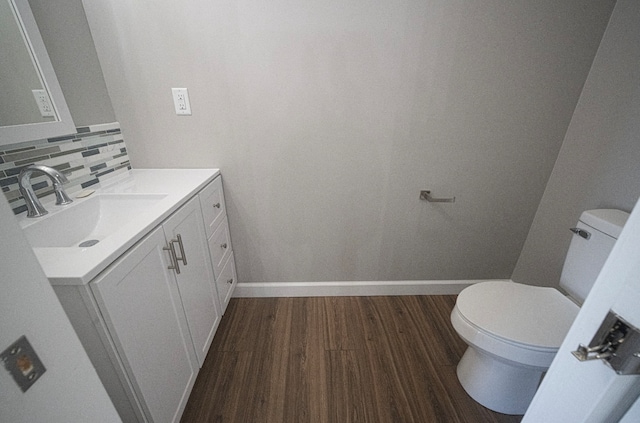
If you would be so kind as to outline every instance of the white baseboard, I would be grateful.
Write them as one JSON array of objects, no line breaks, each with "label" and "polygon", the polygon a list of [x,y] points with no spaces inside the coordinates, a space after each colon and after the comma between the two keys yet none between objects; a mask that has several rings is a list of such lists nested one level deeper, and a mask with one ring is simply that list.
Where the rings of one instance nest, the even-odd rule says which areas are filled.
[{"label": "white baseboard", "polygon": [[388,296],[411,295],[454,295],[459,293],[466,287],[486,280],[420,280],[418,281],[355,281],[333,282],[264,282],[238,283],[233,296],[238,297],[303,297],[326,296]]}]

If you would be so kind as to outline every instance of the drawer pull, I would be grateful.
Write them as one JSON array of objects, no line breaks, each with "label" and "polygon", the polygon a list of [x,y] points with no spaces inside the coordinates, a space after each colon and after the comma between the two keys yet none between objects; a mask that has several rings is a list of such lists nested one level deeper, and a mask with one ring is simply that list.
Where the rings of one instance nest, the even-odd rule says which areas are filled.
[{"label": "drawer pull", "polygon": [[234,281],[233,278],[232,279],[228,279],[227,282],[229,284],[233,284]]},{"label": "drawer pull", "polygon": [[219,202],[212,205],[214,206],[212,207],[220,209],[221,208],[221,204]]},{"label": "drawer pull", "polygon": [[228,243],[224,243],[220,245],[221,248],[226,249],[228,245],[226,244]]}]

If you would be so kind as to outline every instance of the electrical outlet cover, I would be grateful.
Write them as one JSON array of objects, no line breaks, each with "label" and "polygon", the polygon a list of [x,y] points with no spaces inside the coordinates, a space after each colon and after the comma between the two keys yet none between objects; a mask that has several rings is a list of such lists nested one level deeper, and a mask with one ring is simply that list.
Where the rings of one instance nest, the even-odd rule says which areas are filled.
[{"label": "electrical outlet cover", "polygon": [[56,117],[56,115],[47,91],[43,89],[33,89],[32,92],[42,117]]},{"label": "electrical outlet cover", "polygon": [[187,88],[172,88],[173,99],[174,101],[175,111],[177,115],[181,116],[192,115],[191,110],[188,92]]}]

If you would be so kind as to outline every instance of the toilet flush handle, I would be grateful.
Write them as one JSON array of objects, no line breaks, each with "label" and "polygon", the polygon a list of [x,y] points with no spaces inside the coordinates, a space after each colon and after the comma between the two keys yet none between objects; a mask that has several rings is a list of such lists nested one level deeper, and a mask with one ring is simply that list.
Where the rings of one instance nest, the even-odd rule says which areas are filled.
[{"label": "toilet flush handle", "polygon": [[571,232],[572,232],[578,235],[587,240],[590,239],[591,235],[591,233],[587,231],[580,228],[574,227],[575,228],[570,228]]},{"label": "toilet flush handle", "polygon": [[423,190],[421,191],[420,192],[420,197],[418,197],[422,200],[425,200],[429,202],[448,203],[454,203],[456,198],[455,197],[447,198],[437,198],[432,196],[430,190]]}]

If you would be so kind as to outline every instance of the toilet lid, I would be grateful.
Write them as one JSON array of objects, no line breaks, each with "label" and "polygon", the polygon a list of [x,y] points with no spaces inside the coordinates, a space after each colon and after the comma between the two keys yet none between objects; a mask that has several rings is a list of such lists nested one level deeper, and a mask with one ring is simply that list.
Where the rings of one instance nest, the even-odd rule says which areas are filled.
[{"label": "toilet lid", "polygon": [[461,315],[479,330],[487,332],[506,341],[541,348],[559,348],[579,310],[578,306],[554,288],[539,287],[504,281],[490,281],[475,284],[463,290],[457,298],[456,305]]}]

